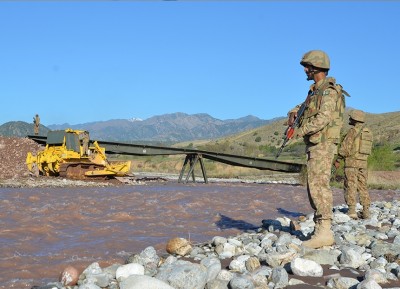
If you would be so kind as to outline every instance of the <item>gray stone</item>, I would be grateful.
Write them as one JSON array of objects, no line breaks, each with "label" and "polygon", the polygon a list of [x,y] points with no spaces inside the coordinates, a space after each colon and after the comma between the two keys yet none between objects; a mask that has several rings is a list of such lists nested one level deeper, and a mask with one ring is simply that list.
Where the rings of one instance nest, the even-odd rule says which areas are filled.
[{"label": "gray stone", "polygon": [[373,256],[377,258],[386,254],[389,254],[395,252],[400,252],[400,244],[394,244],[378,241],[371,245],[371,252]]},{"label": "gray stone", "polygon": [[340,212],[336,213],[334,213],[333,217],[333,221],[338,224],[346,223],[350,221],[351,219],[348,215]]},{"label": "gray stone", "polygon": [[218,258],[212,257],[209,257],[205,258],[199,263],[207,268],[207,280],[205,281],[209,282],[211,280],[215,279],[221,270],[221,262]]},{"label": "gray stone", "polygon": [[103,272],[109,274],[112,278],[116,279],[116,273],[117,269],[122,265],[120,264],[114,264],[112,265],[111,265],[103,269]]},{"label": "gray stone", "polygon": [[274,268],[272,271],[271,276],[271,280],[275,285],[274,289],[275,288],[285,288],[288,284],[288,274],[284,268],[280,267],[278,268]]},{"label": "gray stone", "polygon": [[335,277],[337,278],[332,278],[328,280],[327,285],[328,288],[337,289],[345,289],[354,288],[353,286],[357,285],[359,282],[358,280],[354,278],[344,277]]},{"label": "gray stone", "polygon": [[233,277],[229,283],[230,289],[253,289],[255,288],[251,280],[250,280],[243,275],[239,275],[241,276],[237,276]]},{"label": "gray stone", "polygon": [[304,254],[302,258],[314,261],[319,264],[324,265],[324,264],[329,265],[334,265],[338,260],[338,258],[341,253],[339,250],[326,250],[320,249],[322,250],[315,250],[309,251]]},{"label": "gray stone", "polygon": [[223,237],[217,236],[215,236],[212,240],[212,244],[213,242],[214,246],[218,246],[218,245],[227,243],[227,239]]},{"label": "gray stone", "polygon": [[298,276],[304,276],[321,277],[323,274],[323,269],[320,264],[317,263],[311,260],[300,258],[296,258],[290,263],[290,267],[293,273],[294,274]]},{"label": "gray stone", "polygon": [[245,263],[250,257],[249,255],[244,255],[240,256],[236,259],[232,260],[229,265],[229,269],[234,272],[237,272],[242,273],[246,272],[246,268]]},{"label": "gray stone", "polygon": [[235,274],[227,270],[224,269],[220,271],[216,278],[216,279],[229,282],[235,275]]},{"label": "gray stone", "polygon": [[116,272],[116,279],[119,281],[121,281],[132,275],[144,275],[144,266],[140,264],[136,263],[128,263],[130,264],[123,265],[118,268]]},{"label": "gray stone", "polygon": [[97,262],[95,262],[91,264],[83,271],[80,277],[81,280],[81,276],[84,278],[91,275],[95,274],[99,274],[102,273],[102,270]]},{"label": "gray stone", "polygon": [[167,283],[176,289],[203,289],[207,281],[207,269],[204,265],[191,263],[186,261],[178,261],[174,263],[161,268],[155,277]]},{"label": "gray stone", "polygon": [[215,279],[208,282],[207,283],[205,289],[228,289],[228,282],[220,280]]},{"label": "gray stone", "polygon": [[292,260],[298,256],[298,252],[288,251],[286,252],[280,253],[272,252],[266,255],[266,261],[270,267],[279,267],[291,262]]},{"label": "gray stone", "polygon": [[156,278],[145,275],[133,275],[131,276],[130,276],[120,283],[120,289],[145,289],[143,288],[150,289],[174,289],[174,287],[172,287],[166,283]]},{"label": "gray stone", "polygon": [[101,289],[101,287],[97,286],[98,285],[91,283],[87,283],[89,284],[83,284],[78,287],[78,289]]},{"label": "gray stone", "polygon": [[382,288],[376,281],[372,280],[369,280],[367,279],[361,282],[357,285],[356,289],[382,289]]},{"label": "gray stone", "polygon": [[362,258],[360,253],[355,251],[354,249],[348,247],[344,247],[342,253],[339,258],[340,264],[341,264],[348,267],[357,268],[364,264],[365,262]]},{"label": "gray stone", "polygon": [[110,283],[113,278],[110,274],[106,273],[102,272],[104,273],[96,274],[91,275],[91,277],[95,279],[95,281],[94,283],[100,287],[107,287]]},{"label": "gray stone", "polygon": [[383,284],[388,283],[388,281],[386,277],[385,278],[386,272],[382,273],[380,270],[376,269],[369,269],[365,274],[365,279],[373,280],[377,282],[379,284]]}]

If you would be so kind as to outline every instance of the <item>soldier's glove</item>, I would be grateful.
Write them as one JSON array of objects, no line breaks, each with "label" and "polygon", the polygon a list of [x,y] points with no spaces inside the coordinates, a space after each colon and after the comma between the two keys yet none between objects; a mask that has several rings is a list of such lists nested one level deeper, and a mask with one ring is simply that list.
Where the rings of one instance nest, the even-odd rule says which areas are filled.
[{"label": "soldier's glove", "polygon": [[288,126],[292,126],[293,125],[295,120],[297,116],[297,111],[290,111],[288,114],[288,119],[287,124]]}]

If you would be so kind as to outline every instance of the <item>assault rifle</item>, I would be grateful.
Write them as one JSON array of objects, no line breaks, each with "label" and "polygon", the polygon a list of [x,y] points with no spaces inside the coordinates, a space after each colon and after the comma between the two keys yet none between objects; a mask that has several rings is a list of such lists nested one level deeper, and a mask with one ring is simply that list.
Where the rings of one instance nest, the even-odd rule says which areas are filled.
[{"label": "assault rifle", "polygon": [[292,125],[289,125],[285,131],[284,136],[285,134],[284,140],[276,156],[276,158],[278,158],[289,140],[294,136],[295,129],[298,128],[299,125],[307,105],[307,100],[303,102],[299,109],[297,113],[297,116],[294,121]]}]

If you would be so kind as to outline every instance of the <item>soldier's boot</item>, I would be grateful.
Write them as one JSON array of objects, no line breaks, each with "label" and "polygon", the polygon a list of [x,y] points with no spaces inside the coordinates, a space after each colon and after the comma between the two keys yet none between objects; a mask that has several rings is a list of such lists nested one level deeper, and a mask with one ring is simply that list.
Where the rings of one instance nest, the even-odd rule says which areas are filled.
[{"label": "soldier's boot", "polygon": [[350,205],[349,204],[348,209],[347,215],[353,219],[358,219],[358,217],[356,211],[355,206]]},{"label": "soldier's boot", "polygon": [[362,214],[361,218],[362,216],[362,219],[369,219],[370,217],[370,215],[369,206],[363,206]]},{"label": "soldier's boot", "polygon": [[320,248],[324,246],[329,246],[334,244],[334,237],[333,233],[331,229],[331,221],[329,220],[320,220],[316,223],[316,227],[315,232],[311,239],[302,243],[304,247],[312,248],[317,249],[315,248]]}]

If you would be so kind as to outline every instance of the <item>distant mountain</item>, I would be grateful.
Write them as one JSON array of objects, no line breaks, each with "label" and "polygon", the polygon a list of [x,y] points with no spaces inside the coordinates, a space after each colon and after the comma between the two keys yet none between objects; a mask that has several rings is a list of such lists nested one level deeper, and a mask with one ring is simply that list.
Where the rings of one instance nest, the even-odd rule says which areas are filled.
[{"label": "distant mountain", "polygon": [[[175,113],[156,116],[144,120],[136,119],[119,119],[86,123],[73,125],[67,123],[59,125],[49,125],[48,128],[52,130],[56,130],[68,128],[86,130],[90,131],[91,139],[126,142],[145,141],[155,142],[174,143],[193,140],[218,138],[255,128],[265,125],[276,120],[263,120],[251,115],[237,119],[221,120],[214,118],[209,115],[204,113],[191,115],[179,112]],[[4,133],[0,129],[0,134],[14,134],[5,128]],[[29,126],[30,124],[24,123]]]}]

